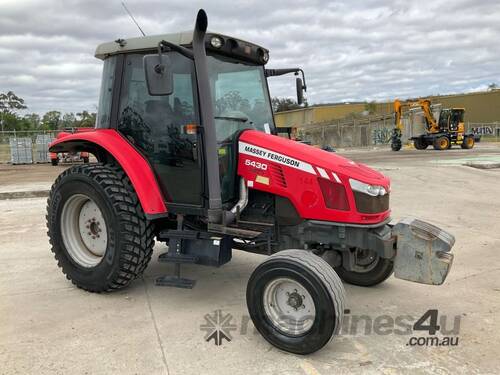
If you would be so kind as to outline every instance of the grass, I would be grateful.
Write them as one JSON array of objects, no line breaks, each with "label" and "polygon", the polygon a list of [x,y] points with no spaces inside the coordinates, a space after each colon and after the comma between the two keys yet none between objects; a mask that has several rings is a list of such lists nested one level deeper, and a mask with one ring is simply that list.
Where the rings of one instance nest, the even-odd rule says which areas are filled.
[{"label": "grass", "polygon": [[0,144],[0,163],[6,163],[10,161],[11,160],[10,153],[10,149],[9,144],[1,143]]}]

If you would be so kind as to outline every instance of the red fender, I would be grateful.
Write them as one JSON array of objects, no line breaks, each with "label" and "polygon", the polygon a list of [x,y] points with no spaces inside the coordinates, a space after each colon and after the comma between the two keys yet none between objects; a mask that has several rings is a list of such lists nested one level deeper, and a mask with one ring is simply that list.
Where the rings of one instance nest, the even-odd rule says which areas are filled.
[{"label": "red fender", "polygon": [[91,143],[99,146],[104,149],[112,155],[120,165],[129,178],[137,194],[144,212],[148,215],[154,215],[166,213],[167,209],[160,189],[157,182],[154,174],[148,162],[120,133],[115,130],[109,129],[96,129],[91,131],[79,132],[72,134],[66,134],[50,144],[49,152],[63,152],[71,150],[77,145],[80,147],[75,151],[88,151],[88,144],[85,148],[85,143]]}]

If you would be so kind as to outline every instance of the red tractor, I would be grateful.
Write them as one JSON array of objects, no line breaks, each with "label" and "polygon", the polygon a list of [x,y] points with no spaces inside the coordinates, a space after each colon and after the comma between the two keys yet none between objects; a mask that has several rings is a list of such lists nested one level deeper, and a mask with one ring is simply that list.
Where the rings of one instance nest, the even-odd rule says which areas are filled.
[{"label": "red tractor", "polygon": [[306,89],[301,69],[265,69],[269,56],[266,48],[229,36],[207,32],[207,16],[201,9],[193,32],[118,40],[98,46],[95,56],[105,61],[96,130],[68,135],[53,142],[51,152],[90,152],[99,162],[73,166],[62,173],[53,184],[48,202],[48,231],[53,252],[63,272],[77,286],[91,292],[113,291],[125,287],[142,275],[152,256],[154,240],[168,243],[168,252],[159,255],[158,261],[175,264],[175,274],[158,278],[156,284],[192,288],[195,281],[180,276],[181,265],[188,263],[219,267],[230,261],[234,249],[270,255],[250,276],[247,288],[247,305],[255,327],[273,345],[290,352],[304,354],[321,349],[340,329],[345,307],[345,293],[341,280],[357,285],[370,286],[383,282],[394,272],[396,277],[422,283],[438,285],[443,283],[451,266],[454,237],[433,225],[411,218],[391,223],[389,206],[390,180],[378,172],[330,152],[277,136],[266,78],[291,72],[302,75],[296,79],[299,104]]}]

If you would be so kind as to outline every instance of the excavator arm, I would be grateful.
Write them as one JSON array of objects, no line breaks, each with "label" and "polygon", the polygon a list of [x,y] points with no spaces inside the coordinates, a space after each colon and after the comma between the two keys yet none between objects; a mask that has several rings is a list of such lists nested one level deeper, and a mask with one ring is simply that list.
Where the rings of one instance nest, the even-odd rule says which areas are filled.
[{"label": "excavator arm", "polygon": [[400,129],[398,130],[402,131],[404,127],[402,121],[402,105],[401,103],[397,98],[394,102],[395,125],[395,129]]},{"label": "excavator arm", "polygon": [[418,104],[421,108],[424,114],[424,116],[428,133],[437,133],[439,130],[438,124],[432,112],[431,107],[431,101],[428,99],[419,99]]}]

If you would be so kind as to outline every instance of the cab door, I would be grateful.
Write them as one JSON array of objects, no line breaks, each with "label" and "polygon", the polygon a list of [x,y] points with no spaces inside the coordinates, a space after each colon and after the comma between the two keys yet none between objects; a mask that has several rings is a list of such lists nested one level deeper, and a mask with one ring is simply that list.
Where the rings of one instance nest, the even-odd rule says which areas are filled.
[{"label": "cab door", "polygon": [[122,78],[117,128],[124,135],[137,147],[148,160],[155,173],[166,202],[175,204],[199,207],[203,205],[202,193],[203,189],[203,179],[199,146],[199,134],[190,134],[186,130],[188,125],[199,124],[199,118],[193,62],[185,57],[175,52],[169,52],[173,73],[174,89],[172,95],[158,96],[150,96],[148,92],[143,65],[143,54],[129,54],[125,56]]}]

